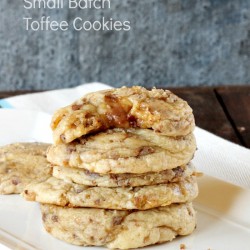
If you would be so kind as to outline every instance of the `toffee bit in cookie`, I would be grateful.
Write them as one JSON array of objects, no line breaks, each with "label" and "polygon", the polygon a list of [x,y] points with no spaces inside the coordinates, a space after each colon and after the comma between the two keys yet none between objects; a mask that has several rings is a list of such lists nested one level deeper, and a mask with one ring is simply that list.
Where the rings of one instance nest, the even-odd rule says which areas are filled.
[{"label": "toffee bit in cookie", "polygon": [[125,217],[119,216],[117,216],[113,218],[112,224],[113,226],[120,225],[122,222],[124,218]]},{"label": "toffee bit in cookie", "polygon": [[136,117],[130,114],[129,113],[127,120],[128,118],[129,123],[132,128],[136,128],[137,126],[137,121]]},{"label": "toffee bit in cookie", "polygon": [[51,220],[54,222],[58,222],[58,216],[56,215],[52,215]]},{"label": "toffee bit in cookie", "polygon": [[174,169],[175,174],[176,172],[176,177],[181,177],[182,176],[184,171],[181,167],[178,167]]},{"label": "toffee bit in cookie", "polygon": [[98,206],[100,206],[101,202],[101,201],[102,200],[98,199],[94,201],[94,204]]},{"label": "toffee bit in cookie", "polygon": [[60,138],[62,141],[63,143],[66,139],[66,138],[64,134],[62,134],[61,133]]},{"label": "toffee bit in cookie", "polygon": [[73,106],[72,104],[72,109],[73,111],[80,110],[82,107],[82,105],[80,105],[74,104]]},{"label": "toffee bit in cookie", "polygon": [[12,184],[17,185],[22,182],[18,179],[13,179],[12,182]]},{"label": "toffee bit in cookie", "polygon": [[93,172],[92,172],[88,170],[84,170],[86,169],[82,170],[84,171],[86,175],[90,176],[91,178],[95,179],[101,176],[100,175],[100,174]]},{"label": "toffee bit in cookie", "polygon": [[145,147],[140,148],[139,155],[140,156],[151,154],[155,152],[155,151],[153,147],[149,147],[145,146]]},{"label": "toffee bit in cookie", "polygon": [[42,221],[45,222],[47,218],[47,214],[46,213],[42,213]]}]

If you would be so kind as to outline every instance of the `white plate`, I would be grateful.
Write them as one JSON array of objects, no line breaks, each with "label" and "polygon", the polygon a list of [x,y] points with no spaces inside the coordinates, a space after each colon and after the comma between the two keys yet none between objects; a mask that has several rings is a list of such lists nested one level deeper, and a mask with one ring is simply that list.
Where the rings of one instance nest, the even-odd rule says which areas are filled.
[{"label": "white plate", "polygon": [[[250,191],[242,189],[238,187],[207,176],[199,178],[200,195],[194,203],[198,213],[198,224],[196,230],[192,235],[184,237],[178,237],[172,242],[150,247],[142,248],[145,249],[159,250],[168,249],[180,250],[180,244],[186,244],[186,249],[195,250],[235,250],[242,249],[246,250],[250,249]],[[67,250],[77,250],[84,249],[97,250],[104,249],[97,247],[87,248],[70,245],[58,240],[46,233],[42,226],[40,213],[38,204],[33,202],[27,202],[17,195],[10,196],[0,196],[0,242],[6,245],[11,249],[20,249]]]},{"label": "white plate", "polygon": [[[160,245],[143,248],[143,249],[166,250],[180,250],[180,244],[185,244],[187,250],[235,250],[242,249],[246,250],[250,249],[250,191],[224,182],[208,176],[205,176],[198,179],[200,191],[200,195],[195,202],[195,206],[197,211],[198,223],[196,230],[192,235],[184,237],[179,237],[172,242]],[[43,228],[38,204],[33,202],[27,202],[17,195],[6,196],[0,195],[0,250],[5,250],[7,245],[10,249],[27,250],[33,249],[50,250],[78,250],[82,249],[99,250],[104,248],[93,247],[87,248],[70,245],[56,239],[47,233]],[[48,125],[51,117],[47,114],[28,111],[22,111],[0,110],[0,145],[18,141],[37,141],[51,142],[51,137],[50,130]],[[13,124],[13,116],[16,118]]]},{"label": "white plate", "polygon": [[0,146],[10,143],[19,142],[31,142],[35,141],[46,142],[52,142],[52,137],[50,127],[51,116],[45,113],[26,110],[18,110],[4,109],[0,109]]}]

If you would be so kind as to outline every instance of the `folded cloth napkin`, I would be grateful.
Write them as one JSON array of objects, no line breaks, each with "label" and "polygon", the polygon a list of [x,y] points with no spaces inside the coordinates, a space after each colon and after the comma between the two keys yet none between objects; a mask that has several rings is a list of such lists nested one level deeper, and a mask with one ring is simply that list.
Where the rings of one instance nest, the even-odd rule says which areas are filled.
[{"label": "folded cloth napkin", "polygon": [[69,88],[65,89],[55,90],[30,94],[21,95],[0,100],[0,106],[4,108],[10,108],[30,110],[37,111],[45,112],[51,114],[53,114],[55,110],[59,108],[70,104],[84,95],[90,92],[111,88],[110,86],[100,83],[91,83],[89,84],[84,84],[74,88]]},{"label": "folded cloth napkin", "polygon": [[[250,150],[225,140],[206,131],[200,128],[196,127],[195,134],[197,141],[198,149],[193,160],[193,162],[198,170],[206,174],[243,187],[250,188]],[[75,88],[50,91],[39,93],[23,95],[15,97],[12,97],[0,100],[0,105],[5,108],[10,108],[26,110],[26,115],[28,110],[35,112],[43,112],[52,115],[56,109],[69,104],[89,92],[110,88],[110,86],[99,83],[93,83],[89,84],[84,84]],[[42,119],[45,119],[44,114]],[[35,135],[34,138],[38,138]]]}]

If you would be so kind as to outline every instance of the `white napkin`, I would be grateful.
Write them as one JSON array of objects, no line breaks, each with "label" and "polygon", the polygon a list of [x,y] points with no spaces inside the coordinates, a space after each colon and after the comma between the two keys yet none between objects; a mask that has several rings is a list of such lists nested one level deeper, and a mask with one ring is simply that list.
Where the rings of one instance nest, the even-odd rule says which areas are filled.
[{"label": "white napkin", "polygon": [[91,83],[89,84],[84,84],[74,88],[62,89],[30,94],[21,95],[0,100],[0,105],[4,108],[10,108],[30,110],[37,111],[45,112],[51,114],[53,114],[55,110],[59,108],[70,104],[84,95],[90,92],[111,88],[110,86],[100,83]]},{"label": "white napkin", "polygon": [[[196,126],[195,133],[197,141],[198,149],[193,160],[198,170],[206,174],[243,187],[250,188],[250,150],[225,140],[206,131],[197,127]],[[41,111],[51,115],[54,111],[60,107],[68,105],[88,92],[104,89],[111,88],[110,86],[99,83],[93,83],[91,84],[85,84],[75,88],[50,91],[40,93],[17,96],[0,100],[0,105],[6,108],[10,108],[26,110],[31,110],[35,112]],[[45,117],[45,113],[41,113],[37,118],[33,113],[33,124],[30,124],[34,131],[31,138],[26,139],[29,140],[41,138],[41,127],[36,120],[42,119],[45,124],[49,123],[50,116]],[[10,133],[10,128],[6,128],[7,119],[10,123],[13,119],[14,123],[17,123],[15,116],[11,117],[10,109],[5,125],[6,132],[0,122],[0,127],[3,134],[11,133],[13,138],[15,133],[14,126]],[[43,125],[45,135],[47,136],[43,138],[48,138],[48,126]],[[5,110],[4,112],[0,112],[1,118],[7,116]],[[22,130],[19,129],[17,137],[18,136],[23,140],[21,136]],[[26,115],[30,115],[29,111],[24,111]],[[24,122],[23,126],[27,126],[27,121]],[[39,132],[35,129],[39,127]],[[19,114],[22,118],[20,111]],[[0,138],[2,138],[0,132]]]},{"label": "white napkin", "polygon": [[198,169],[204,173],[242,187],[250,188],[250,150],[246,148],[233,143],[219,137],[207,131],[197,127],[194,132],[196,137],[198,149],[193,160],[193,162]]}]

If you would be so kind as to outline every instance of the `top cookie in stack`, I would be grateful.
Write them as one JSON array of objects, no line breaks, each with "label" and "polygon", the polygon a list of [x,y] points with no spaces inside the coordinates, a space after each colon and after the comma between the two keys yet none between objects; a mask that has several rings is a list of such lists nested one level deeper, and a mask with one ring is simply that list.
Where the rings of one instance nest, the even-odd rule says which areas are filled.
[{"label": "top cookie in stack", "polygon": [[[191,203],[198,193],[194,167],[190,163],[196,149],[196,142],[192,132],[195,125],[192,110],[187,103],[169,91],[154,89],[149,91],[141,87],[124,88],[107,90],[88,94],[71,105],[59,110],[54,114],[51,125],[53,131],[54,143],[48,150],[47,157],[53,168],[53,176],[47,180],[29,185],[23,194],[26,199],[40,202],[44,204],[42,208],[45,228],[53,235],[70,243],[81,245],[105,245],[109,247],[123,249],[140,247],[171,240],[176,236],[189,234],[195,229],[195,215]],[[98,239],[94,233],[90,235],[76,221],[86,221],[88,226],[99,223],[99,228],[104,227],[104,236]],[[105,220],[112,221],[113,230],[107,230],[105,222],[97,221],[91,217],[90,222],[87,216],[94,213],[108,216]],[[156,214],[160,218],[144,223],[138,223],[147,220],[149,213]],[[70,222],[54,221],[53,218],[62,218],[62,214],[73,220]],[[64,228],[68,224],[75,227]],[[126,229],[133,228],[133,233]],[[130,213],[133,219],[130,223]]]},{"label": "top cookie in stack", "polygon": [[51,126],[54,134],[54,140],[55,144],[64,143],[68,143],[82,136],[106,130],[112,128],[121,128],[125,129],[132,128],[150,129],[162,135],[171,136],[185,136],[189,134],[193,131],[195,125],[192,110],[186,102],[179,98],[168,90],[154,89],[149,91],[141,87],[136,86],[131,88],[124,87],[119,89],[115,89],[96,92],[88,94],[71,105],[59,110],[54,114]]}]

